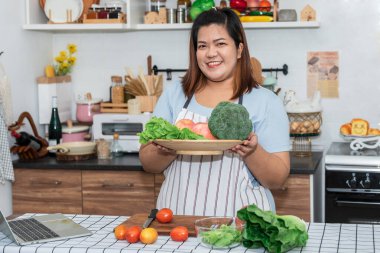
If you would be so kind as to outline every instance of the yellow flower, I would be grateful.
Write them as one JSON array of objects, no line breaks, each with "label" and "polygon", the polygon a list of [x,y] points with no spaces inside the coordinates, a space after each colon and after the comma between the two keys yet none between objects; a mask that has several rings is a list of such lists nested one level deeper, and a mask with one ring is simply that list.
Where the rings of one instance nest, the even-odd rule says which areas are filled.
[{"label": "yellow flower", "polygon": [[58,57],[55,57],[55,61],[59,63],[61,63],[66,59],[60,56],[56,56]]},{"label": "yellow flower", "polygon": [[67,56],[67,52],[65,51],[61,51],[59,55],[63,58],[66,58]]},{"label": "yellow flower", "polygon": [[55,75],[58,76],[63,76],[71,72],[72,68],[72,67],[76,62],[76,57],[72,55],[77,52],[77,48],[75,44],[68,44],[67,47],[68,51],[60,51],[59,55],[54,58],[57,64],[56,66],[55,64]]},{"label": "yellow flower", "polygon": [[70,44],[68,45],[68,49],[70,53],[70,54],[74,54],[77,50],[77,46],[74,44]]},{"label": "yellow flower", "polygon": [[74,65],[76,61],[76,57],[72,56],[68,58],[68,62],[70,65]]}]

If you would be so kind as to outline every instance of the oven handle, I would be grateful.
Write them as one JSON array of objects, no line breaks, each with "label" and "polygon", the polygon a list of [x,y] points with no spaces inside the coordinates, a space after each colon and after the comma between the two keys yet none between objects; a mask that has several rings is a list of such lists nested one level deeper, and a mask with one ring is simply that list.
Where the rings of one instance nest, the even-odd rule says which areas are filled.
[{"label": "oven handle", "polygon": [[338,200],[336,200],[336,204],[339,206],[370,206],[380,206],[380,202],[371,202],[355,201]]}]

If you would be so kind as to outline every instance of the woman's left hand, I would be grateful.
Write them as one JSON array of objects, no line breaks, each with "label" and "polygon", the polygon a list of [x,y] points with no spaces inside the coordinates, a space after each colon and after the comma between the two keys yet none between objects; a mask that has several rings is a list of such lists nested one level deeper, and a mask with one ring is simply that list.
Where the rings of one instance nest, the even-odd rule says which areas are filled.
[{"label": "woman's left hand", "polygon": [[255,152],[256,149],[258,144],[258,139],[257,135],[252,132],[251,132],[246,140],[244,140],[242,144],[236,145],[235,147],[231,148],[231,151],[238,154],[242,157],[244,158]]}]

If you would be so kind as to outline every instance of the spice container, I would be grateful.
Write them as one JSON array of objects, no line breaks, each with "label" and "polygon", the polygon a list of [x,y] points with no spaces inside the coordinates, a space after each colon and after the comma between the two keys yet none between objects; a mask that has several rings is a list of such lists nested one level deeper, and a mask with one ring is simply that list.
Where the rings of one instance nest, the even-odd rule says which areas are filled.
[{"label": "spice container", "polygon": [[167,8],[167,23],[169,24],[173,24],[177,22],[176,19],[176,15],[177,9],[173,8],[169,8],[168,10]]},{"label": "spice container", "polygon": [[98,159],[110,159],[111,157],[111,152],[110,145],[111,147],[111,142],[104,140],[106,139],[101,139],[97,141],[96,140],[97,148],[97,155]]},{"label": "spice container", "polygon": [[123,151],[121,146],[119,142],[119,135],[118,133],[114,133],[113,135],[113,139],[111,147],[111,153],[112,157],[119,157],[123,155]]},{"label": "spice container", "polygon": [[121,14],[121,8],[119,7],[115,8],[110,8],[109,17],[109,19],[118,19]]},{"label": "spice container", "polygon": [[[190,13],[191,4],[191,0],[178,0],[177,3],[177,8],[178,10],[182,9],[184,12],[184,18],[182,23],[186,23],[191,22]],[[176,22],[180,23],[179,21]]]},{"label": "spice container", "polygon": [[122,84],[122,77],[120,76],[112,76],[111,78],[112,82],[112,86],[111,91],[112,89],[111,98],[112,103],[124,103],[124,88]]},{"label": "spice container", "polygon": [[89,9],[87,13],[87,19],[97,19],[97,13],[96,8],[92,8],[94,7],[90,8]]},{"label": "spice container", "polygon": [[98,8],[98,19],[108,19],[108,10],[105,8]]},{"label": "spice container", "polygon": [[158,12],[161,8],[166,8],[166,0],[149,0],[147,3],[148,6],[147,10],[150,11],[154,11]]}]

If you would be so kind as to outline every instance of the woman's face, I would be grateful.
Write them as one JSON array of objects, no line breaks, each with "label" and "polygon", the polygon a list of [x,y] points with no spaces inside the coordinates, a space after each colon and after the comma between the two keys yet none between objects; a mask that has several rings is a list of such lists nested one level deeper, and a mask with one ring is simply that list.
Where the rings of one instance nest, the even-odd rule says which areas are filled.
[{"label": "woman's face", "polygon": [[208,26],[201,27],[198,33],[197,49],[196,56],[199,67],[208,80],[215,82],[221,82],[229,79],[233,79],[235,68],[237,64],[237,60],[240,59],[243,47],[241,42],[238,49],[237,49],[233,40],[229,35],[225,27],[221,25],[212,24]]}]

